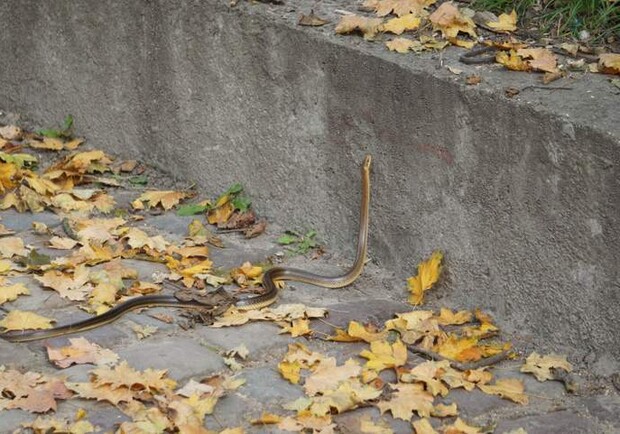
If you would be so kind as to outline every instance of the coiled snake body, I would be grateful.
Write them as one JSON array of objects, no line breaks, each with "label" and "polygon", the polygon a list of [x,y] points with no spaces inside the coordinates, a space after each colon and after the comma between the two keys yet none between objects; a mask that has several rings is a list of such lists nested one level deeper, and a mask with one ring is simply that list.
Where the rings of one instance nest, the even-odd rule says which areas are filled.
[{"label": "coiled snake body", "polygon": [[197,298],[184,299],[171,295],[151,295],[134,298],[120,304],[100,315],[81,321],[49,329],[24,332],[14,332],[0,334],[1,338],[11,342],[18,343],[51,338],[80,332],[103,326],[116,320],[128,312],[137,309],[155,307],[169,307],[195,309],[213,308],[218,312],[218,307],[232,305],[241,310],[259,309],[269,305],[276,301],[278,294],[277,281],[296,281],[323,287],[336,288],[347,286],[357,279],[363,269],[367,251],[367,246],[369,219],[370,185],[370,176],[371,156],[366,154],[361,167],[361,202],[359,228],[356,257],[352,266],[343,274],[335,276],[322,276],[303,270],[285,267],[274,267],[266,271],[263,276],[263,285],[265,292],[261,295],[236,299],[233,303],[223,289],[210,294],[206,302]]}]

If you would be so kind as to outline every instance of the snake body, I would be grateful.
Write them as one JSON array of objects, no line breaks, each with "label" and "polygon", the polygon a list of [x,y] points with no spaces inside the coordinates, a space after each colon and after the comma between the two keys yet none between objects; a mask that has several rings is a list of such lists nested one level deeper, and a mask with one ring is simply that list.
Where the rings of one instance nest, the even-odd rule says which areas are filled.
[{"label": "snake body", "polygon": [[96,328],[111,323],[130,311],[137,309],[156,307],[168,307],[194,309],[201,309],[210,308],[220,313],[231,304],[240,310],[248,310],[259,309],[270,305],[277,300],[278,292],[277,281],[296,281],[329,288],[339,288],[349,285],[358,278],[364,267],[367,250],[369,219],[371,155],[366,155],[361,166],[361,202],[359,227],[356,256],[354,263],[344,274],[333,276],[323,276],[303,270],[285,267],[274,267],[266,271],[263,276],[264,293],[257,296],[233,299],[222,289],[214,292],[208,302],[193,299],[185,300],[172,295],[152,295],[133,298],[118,305],[103,314],[84,320],[50,329],[23,332],[1,333],[0,337],[10,342],[19,343],[51,338],[80,332]]}]

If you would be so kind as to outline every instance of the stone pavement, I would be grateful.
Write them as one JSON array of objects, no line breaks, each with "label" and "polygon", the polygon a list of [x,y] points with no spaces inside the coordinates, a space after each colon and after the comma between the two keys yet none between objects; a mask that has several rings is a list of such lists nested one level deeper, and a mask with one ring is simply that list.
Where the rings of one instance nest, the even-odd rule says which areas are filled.
[{"label": "stone pavement", "polygon": [[[316,351],[336,357],[339,363],[357,357],[364,344],[327,342],[319,339],[293,338],[285,334],[278,334],[278,326],[271,322],[253,322],[239,327],[213,328],[199,325],[185,330],[178,324],[186,322],[182,310],[158,308],[127,315],[113,324],[79,334],[96,343],[115,352],[136,369],[167,369],[171,378],[182,384],[191,378],[198,380],[215,373],[228,371],[222,353],[243,344],[249,349],[249,355],[239,375],[247,381],[243,386],[220,400],[206,422],[208,428],[219,431],[227,427],[243,426],[250,433],[282,432],[271,426],[251,426],[249,422],[265,412],[288,414],[281,406],[304,395],[302,388],[283,379],[276,368],[291,342],[303,342]],[[529,433],[611,433],[620,430],[620,398],[610,385],[597,383],[587,372],[582,378],[580,394],[568,395],[559,382],[538,383],[532,376],[518,373],[521,361],[509,360],[492,369],[497,377],[516,377],[524,380],[530,404],[523,406],[480,392],[452,391],[446,402],[458,402],[461,418],[478,426],[495,427],[495,432],[504,433],[521,427]],[[296,302],[329,309],[327,321],[313,320],[312,327],[318,337],[333,331],[331,325],[345,327],[350,320],[380,324],[397,313],[413,310],[405,302],[404,282],[397,282],[370,261],[361,278],[347,289],[331,290],[291,282],[281,293],[280,303]],[[62,374],[70,381],[86,381],[92,365],[78,365],[62,370],[55,368],[48,360],[44,345],[58,346],[67,343],[67,336],[40,342],[14,344],[0,340],[0,365],[22,371]],[[266,233],[254,239],[247,240],[234,233],[222,235],[226,249],[211,248],[211,257],[216,267],[227,268],[236,267],[246,261],[259,262],[283,249],[274,241],[283,231],[275,224],[270,224]],[[53,292],[43,289],[31,276],[14,279],[24,282],[33,294],[3,305],[1,310],[26,309],[57,319],[60,324],[87,317],[85,313]],[[43,222],[55,231],[61,231],[61,217],[48,211],[38,214],[20,214],[10,210],[0,213],[4,225],[44,254],[58,256],[62,251],[49,249],[42,244],[45,239],[31,231],[33,222]],[[129,419],[109,403],[72,399],[59,402],[57,415],[71,419],[79,407],[87,411],[89,420],[103,432],[114,432],[120,423]],[[169,241],[178,242],[186,235],[188,223],[195,217],[181,217],[171,211],[159,215],[146,213],[145,221],[131,223],[150,234],[161,234]],[[336,246],[330,246],[326,254],[315,260],[300,256],[285,259],[286,264],[327,274],[337,272],[347,266],[349,259],[338,257]],[[369,413],[375,421],[380,415],[377,408],[367,407],[335,416],[338,433],[360,433],[360,417]],[[0,433],[11,433],[23,423],[34,420],[35,415],[20,410],[0,411]],[[164,265],[138,260],[124,260],[124,264],[138,270],[140,280],[151,280],[153,273],[164,271]],[[411,424],[385,414],[381,417],[398,433],[412,433]],[[134,324],[157,326],[157,332],[140,341],[132,330]],[[131,189],[118,189],[111,191],[122,205],[139,193]],[[173,315],[175,322],[168,324],[148,315],[156,312]],[[390,298],[377,298],[378,292]],[[390,380],[387,370],[382,376]]]}]

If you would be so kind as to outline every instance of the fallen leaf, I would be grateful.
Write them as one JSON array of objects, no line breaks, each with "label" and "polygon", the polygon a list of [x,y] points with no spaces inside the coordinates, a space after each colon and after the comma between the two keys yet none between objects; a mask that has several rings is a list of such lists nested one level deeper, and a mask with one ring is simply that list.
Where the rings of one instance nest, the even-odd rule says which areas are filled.
[{"label": "fallen leaf", "polygon": [[443,258],[443,254],[439,251],[435,251],[428,260],[423,262],[418,265],[418,273],[415,277],[410,277],[407,282],[411,294],[408,301],[414,305],[419,305],[422,303],[425,291],[429,290],[438,280],[441,272],[441,262]]},{"label": "fallen leaf", "polygon": [[371,0],[365,2],[365,6],[375,11],[378,17],[386,16],[391,13],[399,17],[409,14],[413,14],[422,15],[426,7],[434,4],[437,0],[383,0],[381,1]]},{"label": "fallen leaf", "polygon": [[360,354],[360,356],[368,359],[365,368],[378,371],[389,368],[393,368],[404,365],[407,359],[407,348],[400,340],[396,340],[393,344],[385,341],[374,341],[370,343],[370,350],[363,350]]},{"label": "fallen leaf", "polygon": [[511,70],[520,71],[529,71],[533,69],[529,62],[527,62],[514,50],[512,49],[508,51],[498,51],[496,54],[496,62],[503,65],[507,68]]},{"label": "fallen leaf", "polygon": [[336,34],[346,34],[358,31],[364,36],[364,39],[371,40],[380,32],[383,20],[379,18],[370,18],[354,15],[347,15],[342,17],[335,29]]},{"label": "fallen leaf", "polygon": [[136,324],[132,326],[132,329],[140,341],[151,336],[158,330],[158,327],[153,326],[149,325],[140,325]]},{"label": "fallen leaf", "polygon": [[70,346],[56,347],[47,346],[48,359],[60,368],[66,368],[74,364],[85,364],[108,365],[115,364],[119,357],[111,350],[105,349],[94,343],[89,342],[86,338],[69,338]]},{"label": "fallen leaf", "polygon": [[347,360],[344,365],[338,366],[335,358],[332,357],[321,360],[317,367],[313,369],[312,373],[306,380],[304,387],[307,395],[313,396],[326,390],[336,389],[340,382],[356,377],[361,374],[362,370],[361,366],[355,360],[351,359]]},{"label": "fallen leaf", "polygon": [[21,283],[18,283],[13,285],[7,286],[0,286],[0,305],[8,301],[12,301],[16,299],[20,295],[29,295],[30,293],[29,289]]},{"label": "fallen leaf", "polygon": [[534,352],[527,357],[526,361],[520,370],[522,372],[531,373],[536,377],[538,381],[554,380],[555,378],[552,369],[561,369],[567,372],[572,372],[572,365],[567,361],[566,356],[555,354],[553,353],[548,355],[542,356],[535,352]]},{"label": "fallen leaf", "polygon": [[421,18],[415,14],[407,14],[398,18],[394,18],[389,20],[382,25],[382,32],[389,32],[394,34],[399,35],[406,31],[416,30],[420,26]]},{"label": "fallen leaf", "polygon": [[413,40],[406,38],[395,38],[395,39],[388,41],[385,43],[387,47],[390,51],[395,51],[399,53],[405,54],[411,50],[415,50],[414,51],[422,46],[419,41]]},{"label": "fallen leaf", "polygon": [[507,33],[515,31],[517,28],[516,21],[517,23],[517,14],[514,8],[510,14],[502,13],[498,18],[498,22],[489,22],[485,23],[488,28],[493,31],[498,32]]},{"label": "fallen leaf", "polygon": [[482,77],[480,75],[472,74],[473,75],[468,75],[466,78],[466,84],[471,85],[477,85],[482,81]]},{"label": "fallen leaf", "polygon": [[395,392],[389,401],[381,401],[375,405],[380,409],[382,414],[389,410],[393,417],[409,421],[415,411],[421,418],[429,418],[433,408],[433,396],[424,390],[424,386],[420,384],[404,384],[400,383],[395,385],[390,384],[390,386]]},{"label": "fallen leaf", "polygon": [[366,414],[359,419],[360,423],[360,432],[367,434],[393,434],[393,430],[391,429],[389,424],[385,420],[380,420],[376,423],[372,420],[370,414]]},{"label": "fallen leaf", "polygon": [[465,41],[458,38],[459,33],[464,33],[468,35],[473,39],[477,38],[475,30],[475,24],[471,18],[463,15],[453,3],[449,2],[445,2],[438,7],[429,17],[429,21],[432,23],[434,31],[441,31],[443,37],[453,44],[469,48],[475,43],[471,41]]},{"label": "fallen leaf", "polygon": [[620,54],[616,53],[605,53],[599,55],[598,68],[601,73],[620,75]]},{"label": "fallen leaf", "polygon": [[168,210],[176,206],[183,199],[191,197],[191,195],[185,192],[175,191],[150,191],[144,193],[135,200],[146,204],[148,208],[152,208],[161,205],[164,210]]},{"label": "fallen leaf", "polygon": [[503,398],[505,398],[524,405],[528,404],[528,397],[524,393],[524,387],[523,382],[517,379],[506,378],[497,380],[494,384],[478,384],[478,388],[484,392],[484,393],[498,395]]},{"label": "fallen leaf", "polygon": [[52,324],[55,320],[41,316],[35,313],[26,311],[14,310],[8,313],[0,322],[0,326],[6,329],[6,331],[40,329],[48,329],[52,328]]},{"label": "fallen leaf", "polygon": [[428,418],[423,418],[417,420],[413,422],[413,426],[415,433],[416,434],[438,434],[438,433],[432,426]]},{"label": "fallen leaf", "polygon": [[298,24],[302,26],[323,26],[331,21],[321,18],[313,13],[312,9],[308,15],[301,14],[298,20]]},{"label": "fallen leaf", "polygon": [[443,433],[446,434],[480,434],[486,431],[478,427],[473,426],[469,425],[461,419],[457,418],[455,422],[451,425],[445,426]]},{"label": "fallen leaf", "polygon": [[545,48],[524,48],[517,50],[517,54],[527,61],[531,68],[535,70],[553,73],[558,72],[557,63],[557,56],[549,50]]},{"label": "fallen leaf", "polygon": [[265,412],[264,411],[260,417],[261,418],[251,420],[250,423],[253,425],[267,425],[280,423],[282,419],[282,417],[276,414]]},{"label": "fallen leaf", "polygon": [[0,253],[2,256],[2,258],[10,258],[14,256],[26,256],[28,253],[28,249],[25,248],[24,243],[22,239],[18,237],[4,237],[0,239]]},{"label": "fallen leaf", "polygon": [[54,236],[49,241],[49,247],[54,249],[65,250],[70,250],[78,244],[78,241],[70,238],[65,238]]}]

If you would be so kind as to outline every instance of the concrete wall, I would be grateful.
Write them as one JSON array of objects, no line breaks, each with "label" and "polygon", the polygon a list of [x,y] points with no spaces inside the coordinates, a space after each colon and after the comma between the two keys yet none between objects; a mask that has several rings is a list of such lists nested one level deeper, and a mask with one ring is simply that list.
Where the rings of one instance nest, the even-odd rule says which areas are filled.
[{"label": "concrete wall", "polygon": [[437,293],[441,303],[461,308],[480,307],[491,309],[503,325],[582,356],[592,352],[601,361],[620,356],[620,335],[617,324],[620,286],[620,198],[618,137],[543,110],[539,106],[506,100],[497,92],[476,91],[437,76],[432,69],[363,48],[357,39],[344,42],[317,30],[313,33],[274,19],[274,7],[245,5],[231,10],[222,1],[89,1],[85,2],[24,0],[0,3],[2,63],[0,70],[0,108],[27,114],[36,122],[49,125],[72,113],[79,129],[95,145],[123,155],[140,156],[174,174],[197,181],[210,195],[239,180],[246,185],[260,211],[283,225],[306,224],[326,235],[332,249],[352,252],[359,195],[358,165],[366,151],[374,155],[371,256],[397,277],[391,296],[401,297],[405,278],[413,273],[415,264],[434,249],[445,250],[449,276]]}]

